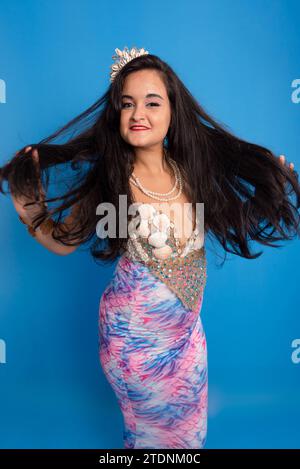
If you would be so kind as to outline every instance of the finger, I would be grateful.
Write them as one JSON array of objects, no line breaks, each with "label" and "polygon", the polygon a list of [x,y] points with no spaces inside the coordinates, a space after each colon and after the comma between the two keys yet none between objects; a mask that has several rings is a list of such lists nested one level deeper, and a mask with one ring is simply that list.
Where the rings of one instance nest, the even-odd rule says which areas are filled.
[{"label": "finger", "polygon": [[40,173],[39,156],[38,151],[37,149],[34,149],[31,154],[37,174],[39,175]]},{"label": "finger", "polygon": [[34,150],[31,155],[32,157],[33,162],[36,170],[36,172],[39,176],[40,172],[39,157],[37,152],[38,151]]},{"label": "finger", "polygon": [[[29,146],[25,148],[24,152],[26,153],[33,147]],[[21,152],[21,150],[18,150],[15,154],[15,156],[18,156]]]},{"label": "finger", "polygon": [[289,163],[291,164],[289,165],[292,172],[294,169],[294,164],[293,163]]},{"label": "finger", "polygon": [[39,156],[38,154],[38,150],[36,149],[34,149],[32,153],[33,158],[36,160],[38,160]]},{"label": "finger", "polygon": [[31,157],[32,156],[34,163],[38,180],[38,186],[40,195],[40,199],[44,199],[46,195],[41,181],[41,175],[39,161],[39,156],[38,151],[37,149],[33,149]]},{"label": "finger", "polygon": [[280,161],[283,165],[285,162],[285,155],[280,155],[279,158]]}]

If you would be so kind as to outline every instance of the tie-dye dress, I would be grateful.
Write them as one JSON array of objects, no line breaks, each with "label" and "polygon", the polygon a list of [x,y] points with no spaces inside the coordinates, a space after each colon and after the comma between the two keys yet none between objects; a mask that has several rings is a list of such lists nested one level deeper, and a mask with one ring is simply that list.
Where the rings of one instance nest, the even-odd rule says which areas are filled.
[{"label": "tie-dye dress", "polygon": [[[99,311],[99,353],[102,369],[115,394],[123,415],[124,425],[123,432],[124,448],[203,448],[206,440],[207,430],[207,400],[208,380],[206,339],[200,315],[206,281],[206,260],[203,234],[199,235],[198,223],[184,248],[180,249],[174,234],[172,221],[167,226],[168,239],[161,235],[162,231],[158,229],[152,239],[141,222],[142,233],[128,239],[127,249],[121,256],[116,266],[111,280],[101,296]],[[166,218],[154,209],[149,220],[153,229],[154,221],[165,222]],[[149,211],[150,204],[138,204],[140,216],[143,206]],[[167,258],[162,259],[168,250],[172,252]],[[163,239],[165,244],[159,246]]]}]

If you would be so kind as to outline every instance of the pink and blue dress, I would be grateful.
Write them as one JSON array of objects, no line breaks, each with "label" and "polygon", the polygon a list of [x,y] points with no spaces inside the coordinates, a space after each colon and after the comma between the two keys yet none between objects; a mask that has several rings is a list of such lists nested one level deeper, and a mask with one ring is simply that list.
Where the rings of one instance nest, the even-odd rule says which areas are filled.
[{"label": "pink and blue dress", "polygon": [[123,430],[124,448],[203,448],[206,442],[207,430],[208,382],[206,337],[200,317],[207,274],[204,237],[199,230],[197,220],[195,229],[183,248],[179,247],[171,220],[148,204],[138,203],[139,230],[132,230],[132,235],[128,240],[126,251],[122,254],[115,268],[112,278],[102,294],[99,307],[99,358],[104,373],[114,392],[123,415],[124,426]]}]

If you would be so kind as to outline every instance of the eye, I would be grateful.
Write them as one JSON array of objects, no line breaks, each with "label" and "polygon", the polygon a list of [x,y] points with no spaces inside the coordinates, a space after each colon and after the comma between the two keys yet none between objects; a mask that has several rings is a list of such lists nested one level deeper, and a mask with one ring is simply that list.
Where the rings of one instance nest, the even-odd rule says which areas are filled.
[{"label": "eye", "polygon": [[[160,106],[161,105],[155,102],[152,102],[147,104],[148,105]],[[122,106],[120,107],[125,108],[127,104],[128,105],[133,104],[131,103],[122,103]]]}]

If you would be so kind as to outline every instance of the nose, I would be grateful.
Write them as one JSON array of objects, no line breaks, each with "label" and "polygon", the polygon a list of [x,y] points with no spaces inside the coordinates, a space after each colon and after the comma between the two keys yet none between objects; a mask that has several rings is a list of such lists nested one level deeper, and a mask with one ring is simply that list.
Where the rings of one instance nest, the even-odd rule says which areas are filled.
[{"label": "nose", "polygon": [[132,113],[132,117],[135,121],[139,121],[141,118],[143,121],[144,117],[144,113],[143,104],[139,105],[136,105],[133,109]]}]

